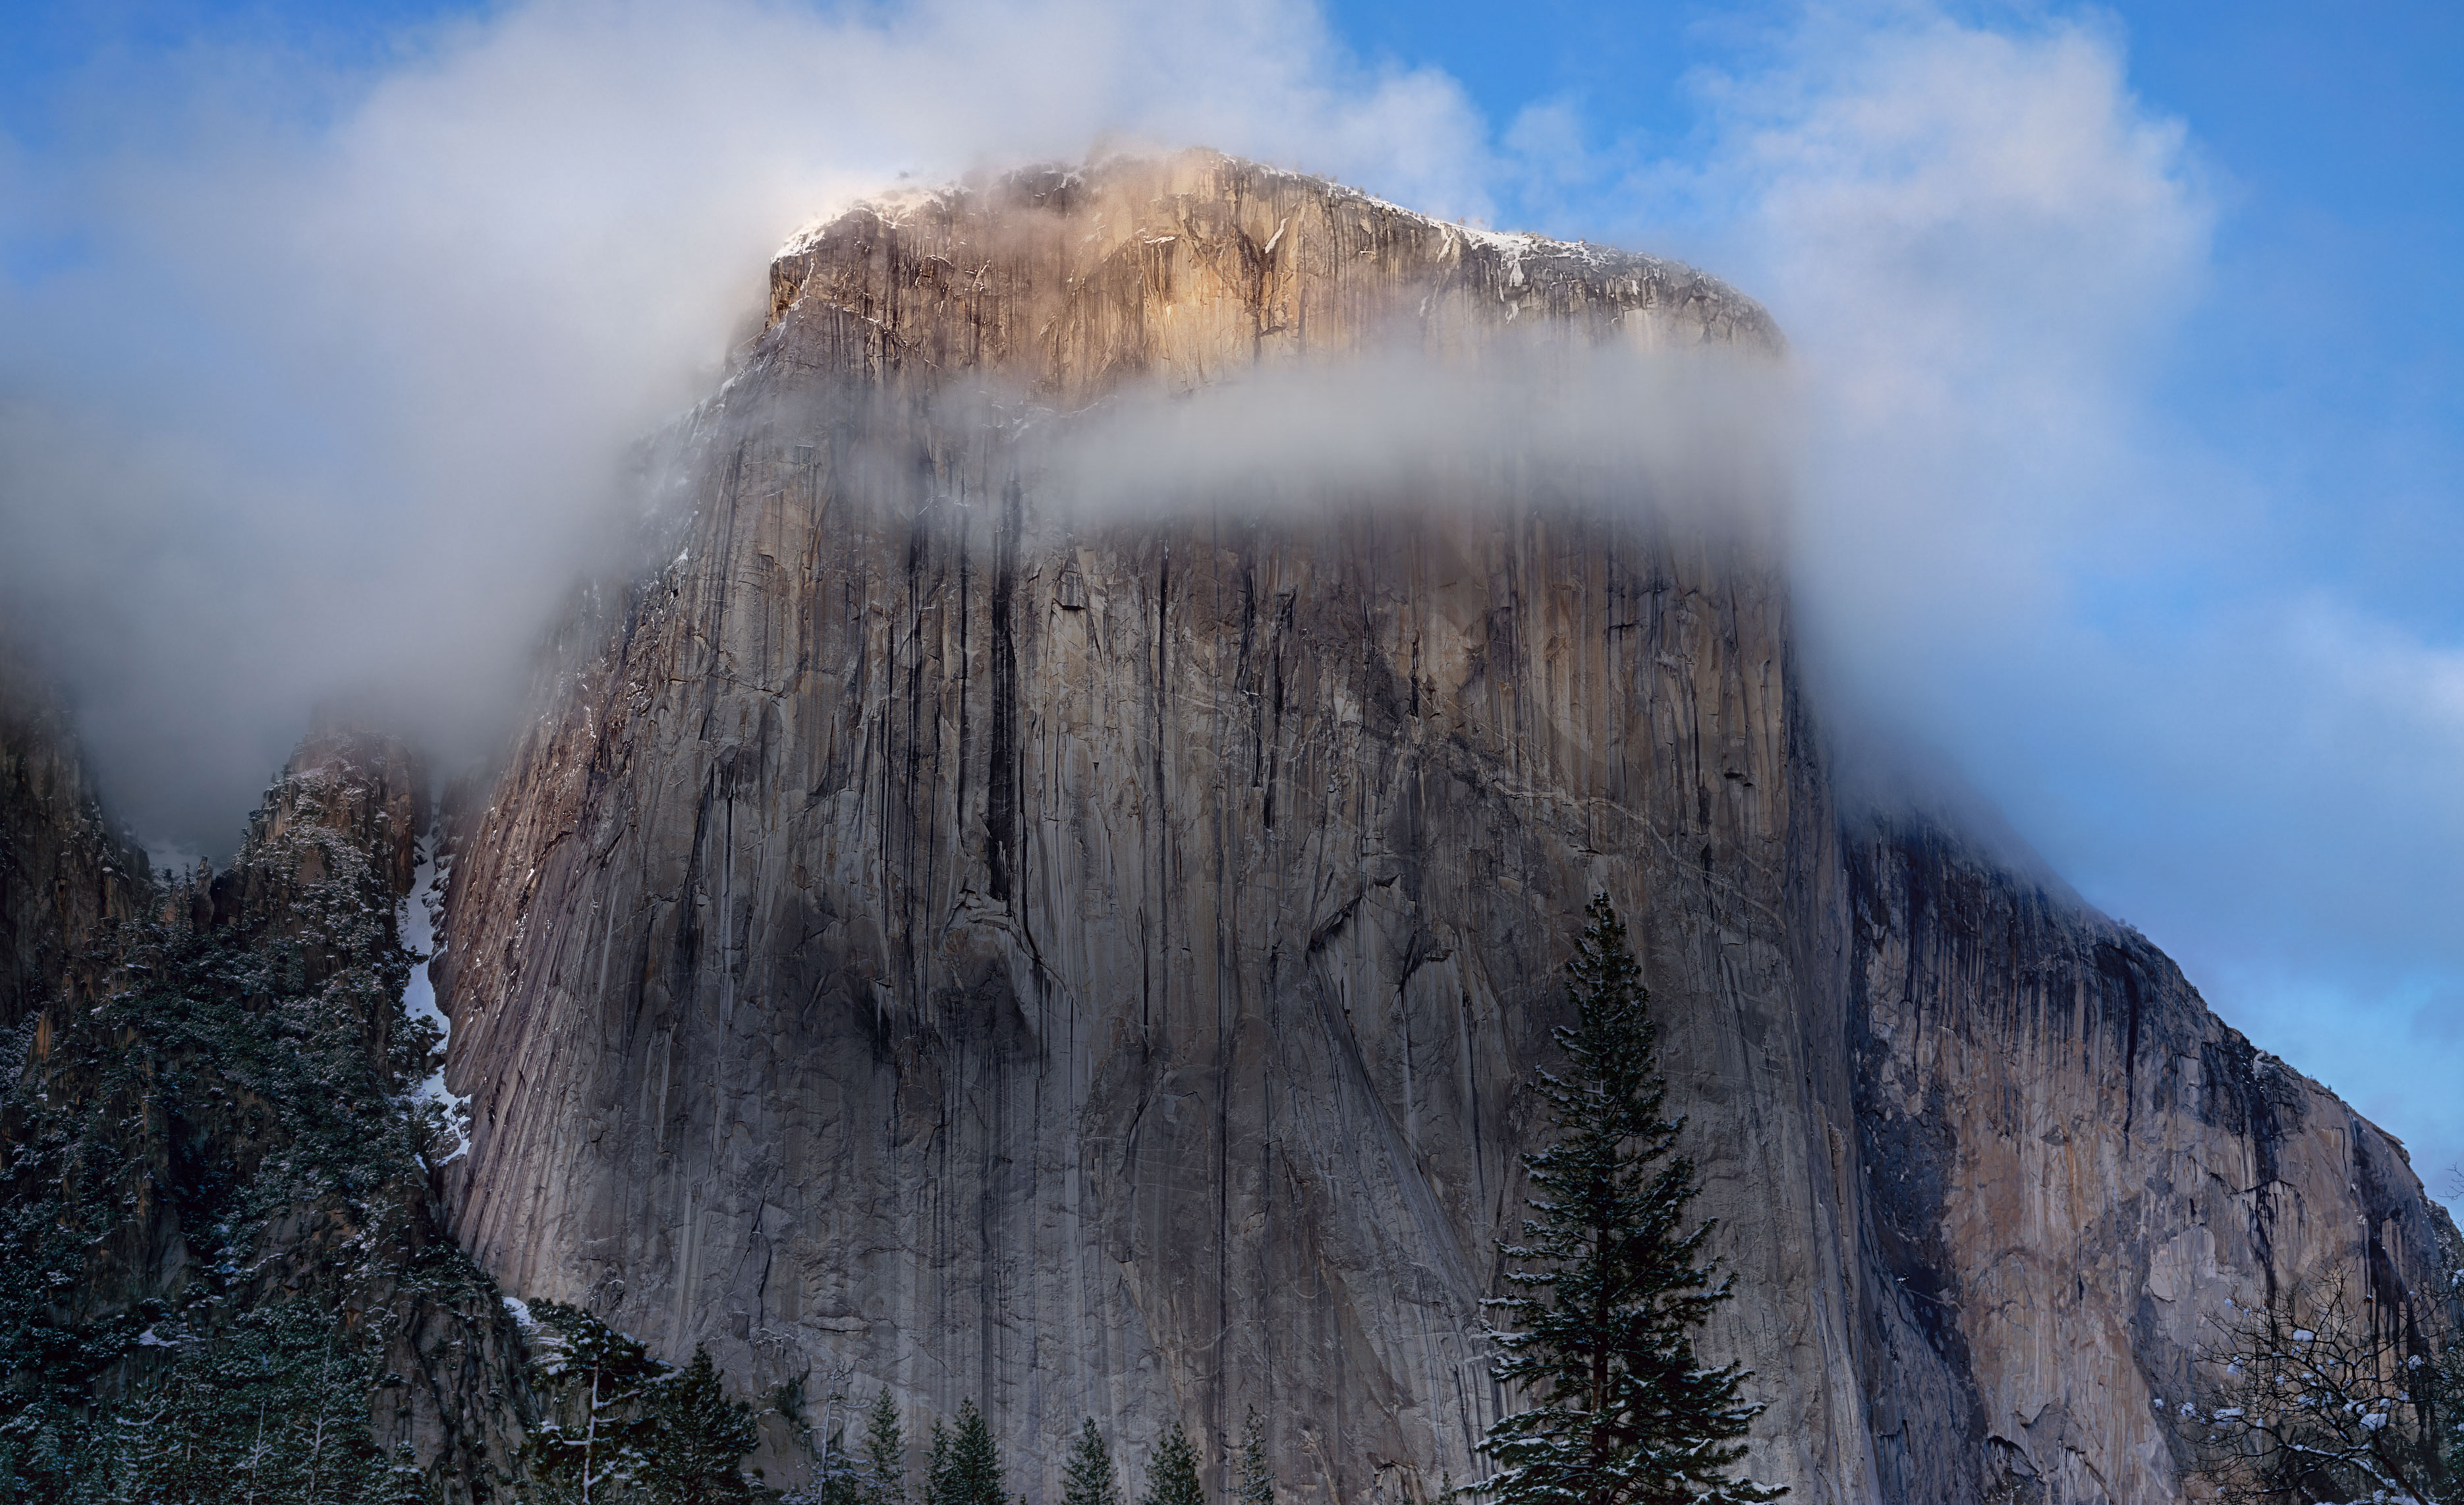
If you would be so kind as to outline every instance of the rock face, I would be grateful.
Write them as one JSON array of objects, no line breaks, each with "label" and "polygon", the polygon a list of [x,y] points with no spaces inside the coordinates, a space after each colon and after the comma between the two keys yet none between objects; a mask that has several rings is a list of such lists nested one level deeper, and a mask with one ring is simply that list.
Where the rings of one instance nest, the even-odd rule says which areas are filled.
[{"label": "rock face", "polygon": [[130,917],[143,905],[145,860],[110,827],[77,754],[66,716],[48,691],[26,672],[13,645],[0,637],[0,1034],[14,1034],[48,1004],[64,994],[92,1003],[103,965],[93,956],[107,922]]},{"label": "rock face", "polygon": [[1074,409],[1134,379],[1186,389],[1250,367],[1396,345],[1457,363],[1532,324],[1574,345],[1778,347],[1762,311],[1708,278],[1651,258],[1449,228],[1316,181],[1195,155],[1031,177],[852,213],[802,239],[773,267],[771,325],[696,432],[695,496],[675,560],[597,621],[485,807],[466,817],[436,976],[454,1029],[447,1077],[475,1114],[454,1228],[509,1290],[577,1302],[679,1357],[703,1342],[748,1393],[841,1361],[916,1406],[983,1404],[1030,1498],[1054,1498],[1065,1437],[1092,1414],[1135,1469],[1165,1425],[1183,1421],[1217,1469],[1247,1405],[1261,1409],[1287,1493],[1322,1501],[1422,1497],[1480,1472],[1470,1448],[1501,1405],[1477,1331],[1532,1143],[1523,1083],[1564,1013],[1555,971],[1591,894],[1610,893],[1641,943],[1671,1076],[1740,1294],[1713,1339],[1758,1370],[1757,1472],[1813,1500],[2166,1499],[2178,1467],[2156,1402],[2184,1374],[2202,1312],[2317,1259],[2359,1259],[2398,1301],[2443,1278],[2446,1228],[2388,1139],[2218,1023],[2161,953],[2044,883],[2000,869],[1940,828],[1841,811],[1795,664],[1778,551],[1757,527],[1580,503],[1500,478],[1476,502],[1083,518],[1049,503],[1002,434],[948,401],[979,377],[1039,413]]},{"label": "rock face", "polygon": [[2379,1302],[2388,1333],[2407,1329],[2450,1299],[2462,1250],[2445,1211],[2428,1200],[2400,1145],[2334,1096],[2216,1020],[2167,957],[2058,888],[2002,870],[1939,826],[1860,823],[1843,851],[1844,903],[1825,903],[1823,922],[1847,926],[1843,1052],[1854,1082],[1859,1304],[1872,1327],[1862,1353],[1882,1499],[2146,1500],[2175,1497],[2182,1450],[2162,1411],[2193,1394],[2191,1361],[2230,1301],[2257,1306],[2287,1282],[2342,1275]]}]

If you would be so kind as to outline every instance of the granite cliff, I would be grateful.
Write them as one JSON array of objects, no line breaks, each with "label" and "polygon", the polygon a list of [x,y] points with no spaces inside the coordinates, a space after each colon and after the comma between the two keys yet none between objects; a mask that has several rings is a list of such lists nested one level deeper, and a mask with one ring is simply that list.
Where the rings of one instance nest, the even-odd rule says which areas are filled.
[{"label": "granite cliff", "polygon": [[438,976],[454,1029],[449,1078],[476,1116],[454,1228],[509,1288],[578,1302],[677,1353],[704,1341],[749,1390],[833,1362],[942,1412],[972,1397],[1005,1421],[1031,1495],[1051,1496],[1065,1434],[1091,1413],[1136,1457],[1176,1419],[1221,1463],[1244,1406],[1260,1406],[1287,1489],[1309,1500],[1422,1497],[1476,1472],[1469,1447],[1499,1405],[1476,1331],[1530,1127],[1518,1091],[1561,1007],[1554,969],[1589,894],[1610,893],[1640,938],[1672,1072],[1740,1294],[1716,1339],[1759,1372],[1758,1470],[1812,1500],[2165,1500],[2186,1460],[2164,1411],[2216,1305],[2325,1263],[2362,1270],[2393,1312],[2447,1288],[2454,1237],[2391,1139],[2224,1025],[2146,941],[1941,821],[1842,805],[1798,663],[1777,551],[1758,530],[1663,507],[1602,507],[1498,480],[1475,502],[1083,516],[1041,491],[996,422],[952,418],[951,393],[993,381],[1018,411],[1065,415],[1133,382],[1184,390],[1255,367],[1397,347],[1457,363],[1534,323],[1573,346],[1780,348],[1762,310],[1711,279],[1652,258],[1445,226],[1315,180],[1199,154],[1016,178],[859,209],[801,237],[773,264],[769,326],[693,431],[693,493],[672,563],[592,618],[486,806],[466,815]]}]

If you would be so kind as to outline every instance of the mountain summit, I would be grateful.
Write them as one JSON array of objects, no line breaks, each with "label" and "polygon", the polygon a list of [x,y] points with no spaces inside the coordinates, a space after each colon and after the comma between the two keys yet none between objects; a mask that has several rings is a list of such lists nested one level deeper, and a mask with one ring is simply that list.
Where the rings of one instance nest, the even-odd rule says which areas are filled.
[{"label": "mountain summit", "polygon": [[1812,1500],[2168,1499],[2179,1486],[2161,1396],[2185,1394],[2205,1310],[2325,1257],[2359,1256],[2404,1300],[2443,1270],[2439,1218],[2393,1140],[2223,1025],[2147,941],[1930,822],[1842,814],[1805,693],[1777,549],[1680,511],[1607,507],[1491,474],[1447,489],[1471,506],[1167,507],[1085,519],[1037,486],[993,421],[954,417],[949,395],[984,381],[1064,413],[1138,382],[1186,392],[1259,367],[1386,350],[1463,364],[1535,325],[1581,346],[1782,348],[1763,310],[1708,277],[1649,257],[1443,224],[1311,178],[1199,153],[1035,173],[852,210],[798,237],[772,266],[769,327],[699,432],[693,508],[674,563],[609,614],[467,833],[447,926],[452,1082],[478,1115],[456,1228],[509,1286],[583,1303],[680,1355],[700,1341],[756,1386],[831,1361],[943,1411],[975,1397],[1036,1448],[1046,1494],[1083,1415],[1139,1452],[1174,1424],[1221,1440],[1256,1405],[1283,1477],[1307,1499],[1426,1498],[1479,1471],[1469,1447],[1499,1411],[1479,1321],[1519,1199],[1529,1108],[1517,1093],[1566,1011],[1556,970],[1594,892],[1630,916],[1737,1298],[1714,1342],[1751,1364],[1770,1402],[1754,1466]]}]

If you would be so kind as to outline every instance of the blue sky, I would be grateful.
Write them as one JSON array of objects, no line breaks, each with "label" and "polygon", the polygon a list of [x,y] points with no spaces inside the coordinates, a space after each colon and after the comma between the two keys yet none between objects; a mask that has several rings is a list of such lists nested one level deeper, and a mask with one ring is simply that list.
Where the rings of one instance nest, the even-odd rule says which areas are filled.
[{"label": "blue sky", "polygon": [[[1811,392],[1800,587],[1810,627],[1858,711],[1942,749],[2086,896],[2170,949],[2223,1014],[2407,1139],[2436,1191],[2464,1148],[2464,10],[2452,5],[1484,5],[958,0],[833,12],[743,0],[693,5],[13,5],[0,19],[0,512],[21,546],[0,586],[74,629],[55,649],[110,770],[140,818],[174,843],[214,841],[344,665],[379,664],[433,705],[500,695],[518,675],[501,649],[552,612],[555,582],[605,524],[614,451],[708,379],[765,253],[798,218],[901,168],[929,173],[1115,141],[1201,141],[1342,176],[1414,206],[1684,255],[1769,300],[1795,342]],[[440,578],[472,583],[436,609],[352,631],[300,630],[358,599],[433,599]]]}]

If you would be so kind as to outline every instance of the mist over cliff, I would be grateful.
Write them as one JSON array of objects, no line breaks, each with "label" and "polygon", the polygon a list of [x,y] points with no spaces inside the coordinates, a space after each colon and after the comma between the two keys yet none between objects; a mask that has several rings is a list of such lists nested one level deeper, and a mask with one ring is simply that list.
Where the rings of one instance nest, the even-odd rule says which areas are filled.
[{"label": "mist over cliff", "polygon": [[[2163,375],[2223,277],[2212,243],[2239,204],[2188,122],[2137,94],[2127,35],[2090,15],[1986,19],[1922,7],[1822,7],[1708,56],[1682,85],[1692,133],[1619,138],[1573,96],[1500,107],[1441,73],[1357,55],[1309,6],[1178,8],[1168,22],[1104,4],[935,5],[862,13],[746,3],[695,7],[528,4],[400,33],[359,54],[238,25],[168,47],[129,38],[16,105],[0,203],[6,604],[77,705],[114,806],[165,853],[220,849],[316,703],[384,701],[456,765],[500,745],[541,641],[581,581],[631,568],[647,499],[636,446],[699,400],[758,320],[760,266],[797,224],[883,185],[1194,140],[1336,175],[1418,209],[1689,254],[1762,296],[1791,331],[1805,637],[1844,714],[1933,747],[2100,899],[2194,949],[2227,1007],[2403,1119],[2431,1162],[2464,1158],[2464,1126],[2422,1082],[2453,1069],[2453,926],[2464,809],[2438,770],[2457,757],[2453,653],[2400,607],[2307,566],[2367,545],[2379,446],[2321,435],[2306,460],[2259,468],[2163,408]],[[2303,523],[2298,477],[2352,468],[2335,509],[2352,529]]]},{"label": "mist over cliff", "polygon": [[[1785,1391],[1777,1469],[1816,1498],[2170,1498],[2186,1455],[2153,1404],[2180,1392],[2216,1305],[2342,1262],[2394,1309],[2427,1311],[2455,1254],[2431,1196],[2464,1146],[2451,1078],[2464,679],[2453,655],[2343,595],[2253,568],[2269,499],[2150,409],[2155,376],[2211,277],[2219,200],[2186,130],[2134,97],[2119,40],[2088,22],[1994,30],[1921,9],[1808,20],[1749,72],[1705,82],[1706,137],[1683,158],[1609,154],[1564,103],[1493,125],[1449,78],[1351,57],[1308,7],[1199,7],[1166,24],[1104,4],[856,11],[540,5],[438,31],[384,67],[322,69],[268,112],[261,61],[236,51],[83,142],[66,168],[10,155],[0,422],[0,630],[71,701],[10,786],[78,900],[49,918],[12,875],[5,898],[29,1000],[99,909],[134,913],[113,823],[163,856],[223,855],[319,706],[386,725],[460,780],[437,823],[390,793],[453,874],[437,980],[472,1149],[407,1197],[467,1250],[490,1344],[515,1345],[479,1280],[596,1311],[678,1361],[706,1345],[744,1395],[828,1361],[923,1407],[1000,1404],[1036,1469],[1084,1414],[1141,1449],[1174,1421],[1219,1434],[1253,1400],[1278,1411],[1278,1463],[1312,1499],[1401,1499],[1456,1477],[1489,1413],[1474,1317],[1516,1184],[1515,1072],[1544,1060],[1555,944],[1576,899],[1607,888],[1639,921],[1747,1298],[1719,1339]],[[1562,232],[1692,253],[1729,282],[1654,256],[1487,228],[1535,210]],[[2168,608],[2210,574],[2233,582],[2231,609],[2185,628]],[[2123,924],[2113,894],[2192,896]]]},{"label": "mist over cliff", "polygon": [[[994,1407],[1034,1488],[1086,1415],[1137,1451],[1182,1425],[1211,1451],[1252,1403],[1296,1495],[1338,1502],[1420,1498],[1464,1473],[1496,1408],[1477,1319],[1529,1144],[1515,1083],[1547,1062],[1556,949],[1583,897],[1607,891],[1635,921],[1741,1297],[1711,1341],[1767,1377],[1771,1472],[1824,1499],[2171,1498],[2189,1446],[2167,1419],[2216,1311],[2328,1266],[2364,1272],[2381,1310],[2431,1314],[2458,1254],[2402,1142],[2220,1017],[2149,937],[2095,910],[1929,759],[1961,707],[2088,696],[2057,674],[2005,689],[2013,647],[2078,581],[2076,555],[2163,540],[2128,382],[2197,279],[2211,217],[2174,128],[2135,106],[2109,44],[2068,25],[2015,38],[1922,14],[1736,88],[1706,170],[1639,172],[1635,189],[1727,227],[1788,317],[1678,261],[1472,224],[1553,139],[1530,119],[1490,134],[1445,78],[1353,64],[1304,11],[1221,9],[1157,29],[1102,7],[844,15],[528,7],[435,37],[412,65],[340,80],[313,124],[244,113],[187,142],[144,132],[213,117],[211,89],[103,144],[91,182],[42,202],[99,238],[10,305],[6,605],[146,841],[211,846],[319,702],[393,724],[465,776],[431,829],[405,751],[311,741],[269,796],[241,867],[155,887],[132,882],[55,718],[10,765],[11,1004],[30,1023],[22,1104],[112,1055],[108,1029],[46,1029],[121,985],[95,927],[142,920],[210,951],[248,927],[283,945],[302,884],[370,842],[388,853],[348,919],[384,969],[419,838],[447,874],[434,994],[453,1037],[430,1103],[468,1103],[468,1146],[418,1135],[382,1170],[409,1244],[451,1235],[456,1316],[493,1369],[453,1374],[441,1338],[384,1430],[433,1475],[510,1467],[523,1342],[493,1295],[568,1302],[753,1397],[835,1365],[919,1408]],[[363,1072],[374,1123],[429,1063],[386,983],[328,1032],[407,1043]],[[259,839],[310,807],[342,812],[311,870]],[[1148,149],[1199,138],[1339,168],[1375,191],[1219,154]],[[137,1277],[80,1293],[99,1323],[129,1317]],[[190,1228],[143,1270],[178,1287]],[[2033,768],[2027,721],[1982,742]]]},{"label": "mist over cliff", "polygon": [[[82,248],[0,292],[11,336],[0,364],[0,507],[7,508],[6,608],[69,689],[116,806],[146,836],[194,850],[223,843],[319,700],[377,698],[455,762],[497,745],[514,716],[531,655],[580,579],[634,566],[627,532],[641,512],[635,448],[701,398],[759,320],[760,269],[800,221],[913,171],[931,178],[1084,150],[1104,137],[1278,141],[1457,213],[1483,212],[1477,135],[1457,91],[1439,77],[1359,68],[1333,53],[1307,5],[1189,7],[1165,25],[1106,5],[946,5],[833,15],[735,0],[699,7],[532,5],[416,37],[407,59],[376,70],[210,41],[161,69],[102,58],[71,103],[65,162],[55,176],[14,153],[5,226],[12,243]],[[176,224],[181,254],[160,256],[161,227]]]}]

